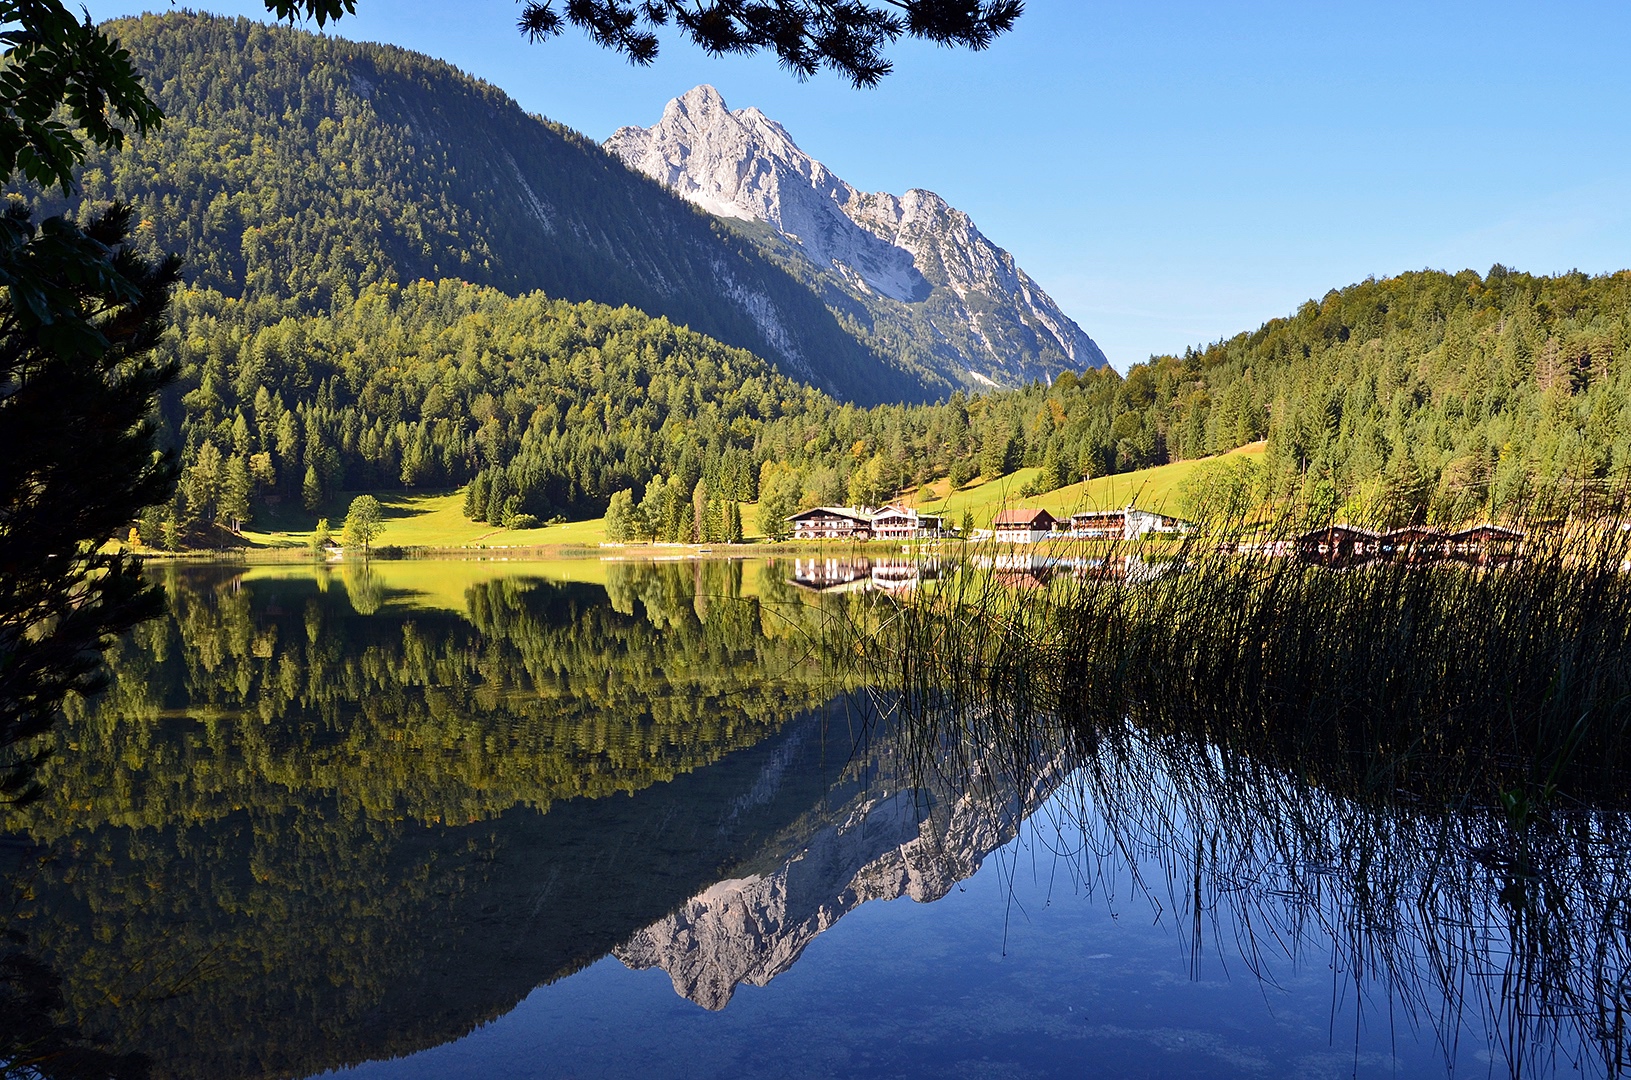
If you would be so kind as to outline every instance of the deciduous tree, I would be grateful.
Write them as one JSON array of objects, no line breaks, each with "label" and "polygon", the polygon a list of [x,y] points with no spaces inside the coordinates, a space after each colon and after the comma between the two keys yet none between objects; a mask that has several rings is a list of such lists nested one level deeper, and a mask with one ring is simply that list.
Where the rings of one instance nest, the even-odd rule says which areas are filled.
[{"label": "deciduous tree", "polygon": [[362,495],[354,498],[348,510],[343,527],[343,544],[347,549],[360,547],[365,554],[369,551],[370,545],[383,531],[383,517],[380,504],[374,496]]}]

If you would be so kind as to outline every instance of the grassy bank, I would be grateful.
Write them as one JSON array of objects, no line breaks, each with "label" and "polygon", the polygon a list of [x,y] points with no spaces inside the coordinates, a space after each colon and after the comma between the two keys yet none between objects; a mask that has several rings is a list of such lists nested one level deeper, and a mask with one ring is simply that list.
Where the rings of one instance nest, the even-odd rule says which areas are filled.
[{"label": "grassy bank", "polygon": [[[431,548],[489,547],[527,545],[597,545],[604,535],[600,519],[522,530],[508,530],[464,518],[462,489],[454,491],[425,493],[371,492],[381,503],[385,527],[376,544],[402,547]],[[337,536],[352,498],[364,492],[341,493],[312,512],[299,507],[273,507],[259,513],[258,519],[243,531],[243,539],[256,548],[301,547],[309,545],[317,519],[325,516]]]}]

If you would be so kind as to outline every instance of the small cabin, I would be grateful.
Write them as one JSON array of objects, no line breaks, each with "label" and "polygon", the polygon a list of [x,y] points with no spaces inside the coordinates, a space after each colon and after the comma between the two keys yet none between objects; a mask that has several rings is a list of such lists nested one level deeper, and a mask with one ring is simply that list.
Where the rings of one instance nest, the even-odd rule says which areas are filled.
[{"label": "small cabin", "polygon": [[1001,510],[994,520],[992,529],[993,539],[999,542],[1020,543],[1030,543],[1045,539],[1053,532],[1058,522],[1049,511],[1036,509]]},{"label": "small cabin", "polygon": [[872,536],[872,515],[850,507],[815,507],[790,516],[786,520],[791,524],[794,538],[802,540],[869,540]]},{"label": "small cabin", "polygon": [[1448,536],[1442,529],[1424,525],[1414,525],[1390,530],[1381,536],[1381,554],[1389,558],[1411,562],[1428,561],[1444,557],[1448,552]]},{"label": "small cabin", "polygon": [[1382,537],[1379,532],[1348,525],[1331,525],[1304,533],[1297,538],[1298,556],[1306,561],[1330,565],[1346,565],[1374,560],[1382,555]]},{"label": "small cabin", "polygon": [[1525,535],[1521,530],[1485,523],[1450,534],[1447,538],[1447,550],[1452,557],[1484,563],[1509,561],[1520,554]]}]

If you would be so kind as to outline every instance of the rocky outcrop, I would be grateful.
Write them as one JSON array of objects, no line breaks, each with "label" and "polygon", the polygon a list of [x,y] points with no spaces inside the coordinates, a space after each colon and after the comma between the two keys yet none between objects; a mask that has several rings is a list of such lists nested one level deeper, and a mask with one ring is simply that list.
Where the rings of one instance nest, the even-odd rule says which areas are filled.
[{"label": "rocky outcrop", "polygon": [[856,305],[880,342],[913,340],[932,369],[953,382],[968,385],[1010,384],[1106,363],[1100,348],[1016,264],[1011,254],[984,237],[969,217],[930,191],[914,189],[901,196],[860,192],[800,149],[783,127],[754,108],[731,112],[714,87],[700,86],[667,104],[661,122],[650,128],[624,127],[604,144],[620,160],[707,211],[724,218],[766,223],[808,263],[813,287],[834,286]]}]

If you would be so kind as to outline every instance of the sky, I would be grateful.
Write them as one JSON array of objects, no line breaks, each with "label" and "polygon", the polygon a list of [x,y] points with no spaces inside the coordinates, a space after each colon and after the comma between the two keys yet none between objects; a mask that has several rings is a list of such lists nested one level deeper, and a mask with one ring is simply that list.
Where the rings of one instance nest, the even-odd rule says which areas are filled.
[{"label": "sky", "polygon": [[[972,216],[1099,343],[1116,367],[1233,336],[1348,283],[1425,267],[1484,271],[1495,262],[1537,273],[1614,271],[1631,265],[1631,5],[1612,3],[1293,2],[1030,0],[1014,31],[980,54],[908,42],[891,50],[896,69],[878,88],[859,90],[829,73],[801,83],[768,56],[716,59],[671,38],[652,67],[637,68],[572,31],[545,43],[530,44],[515,31],[515,0],[357,0],[358,14],[330,27],[340,37],[392,43],[436,56],[500,87],[526,108],[602,140],[623,124],[654,125],[667,100],[704,81],[716,86],[732,109],[756,106],[783,124],[802,148],[859,189],[883,192],[927,187]],[[172,8],[159,1],[91,0],[93,18]],[[205,10],[267,18],[262,0],[198,3]]]}]

